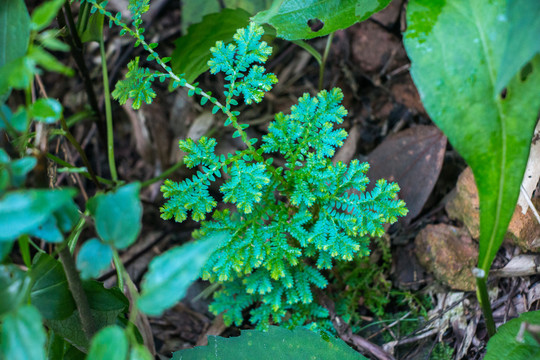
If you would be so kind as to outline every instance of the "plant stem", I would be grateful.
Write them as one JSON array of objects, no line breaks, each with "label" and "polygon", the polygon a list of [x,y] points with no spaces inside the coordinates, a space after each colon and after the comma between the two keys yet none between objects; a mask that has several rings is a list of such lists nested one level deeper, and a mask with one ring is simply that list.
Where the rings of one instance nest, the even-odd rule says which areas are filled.
[{"label": "plant stem", "polygon": [[113,123],[111,106],[109,84],[107,67],[105,49],[103,38],[102,36],[99,43],[100,45],[100,51],[101,57],[102,69],[104,92],[105,105],[106,113],[107,135],[107,149],[109,165],[110,170],[112,179],[114,182],[118,182],[118,177],[116,167],[114,155],[114,142]]},{"label": "plant stem", "polygon": [[[70,5],[68,0],[66,0],[64,7],[66,12],[61,8],[57,17],[60,27],[64,27],[68,29],[68,43],[70,46],[71,54],[76,64],[83,82],[89,103],[97,119],[97,125],[99,134],[102,139],[105,139],[105,126],[98,104],[96,95],[93,88],[88,69],[86,65],[82,51],[82,44],[77,32],[71,11]],[[66,24],[66,17],[68,20],[68,24]]]},{"label": "plant stem", "polygon": [[141,183],[141,188],[147,187],[148,186],[167,177],[172,173],[184,165],[184,164],[183,160],[181,160],[175,164],[168,169],[163,172],[159,175],[151,179],[145,181]]},{"label": "plant stem", "polygon": [[89,342],[96,331],[95,324],[90,309],[87,297],[84,291],[81,280],[75,266],[75,262],[70,252],[68,247],[62,244],[63,248],[58,252],[65,271],[69,287],[76,304],[81,322],[82,328]]},{"label": "plant stem", "polygon": [[71,133],[67,125],[65,118],[62,115],[60,120],[62,128],[65,132],[65,136],[68,140],[75,148],[79,154],[83,162],[86,167],[91,178],[98,188],[100,189],[102,188],[101,184],[98,180],[84,151],[81,146]]},{"label": "plant stem", "polygon": [[[46,153],[47,158],[66,168],[74,168],[77,167],[73,165],[50,153]],[[97,180],[103,184],[108,185],[114,185],[114,184],[111,180],[103,178],[99,176],[96,176]],[[81,172],[80,174],[91,180],[93,180],[93,179],[89,173],[90,172]]]},{"label": "plant stem", "polygon": [[473,272],[476,278],[477,290],[477,297],[479,301],[485,319],[486,325],[488,332],[488,336],[491,337],[496,334],[496,329],[494,321],[487,288],[486,272],[480,269],[474,269]]},{"label": "plant stem", "polygon": [[320,65],[319,82],[319,90],[323,89],[324,72],[325,66],[329,53],[332,44],[333,38],[335,33],[333,32],[328,36],[326,46],[323,54],[322,61]]},{"label": "plant stem", "polygon": [[118,286],[123,293],[124,290],[124,279],[122,271],[123,267],[121,260],[116,250],[113,254],[113,260],[115,267],[117,275],[117,278]]}]

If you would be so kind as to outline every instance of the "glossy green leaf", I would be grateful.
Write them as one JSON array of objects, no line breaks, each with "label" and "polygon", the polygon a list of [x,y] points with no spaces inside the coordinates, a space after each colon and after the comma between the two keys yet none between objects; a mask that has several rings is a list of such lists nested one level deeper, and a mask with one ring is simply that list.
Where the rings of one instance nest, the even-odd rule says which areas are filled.
[{"label": "glossy green leaf", "polygon": [[122,360],[127,358],[129,346],[128,339],[123,329],[117,326],[110,326],[103,329],[96,334],[92,340],[92,341],[88,355],[87,360],[94,360],[113,359]]},{"label": "glossy green leaf", "polygon": [[49,0],[42,4],[37,7],[33,12],[31,18],[31,26],[32,30],[39,31],[50,25],[50,24],[57,14],[60,8],[65,2],[64,0]]},{"label": "glossy green leaf", "polygon": [[[92,316],[97,328],[102,328],[116,323],[120,315],[126,312],[129,305],[127,298],[121,292],[118,288],[105,289],[102,283],[92,280],[83,282],[83,287],[87,296]],[[70,343],[83,351],[87,351],[88,347],[88,342],[81,326],[79,315],[77,309],[68,317],[62,320],[46,320],[45,324],[59,335],[63,337]]]},{"label": "glossy green leaf", "polygon": [[0,316],[18,307],[25,299],[30,286],[30,278],[26,276],[26,273],[21,270],[17,266],[9,264],[11,265],[0,265]]},{"label": "glossy green leaf", "polygon": [[174,73],[179,74],[185,74],[186,81],[191,83],[201,74],[209,69],[207,63],[211,56],[209,49],[215,45],[216,41],[222,41],[226,43],[232,41],[233,36],[238,28],[248,26],[250,14],[244,10],[240,9],[224,9],[223,11],[205,16],[201,22],[190,26],[187,35],[181,37],[175,41],[176,47],[171,56],[171,65]]},{"label": "glossy green leaf", "polygon": [[540,1],[532,0],[508,0],[506,19],[509,24],[509,32],[501,62],[498,71],[496,85],[496,91],[500,93],[507,84],[532,57],[540,52],[540,43],[539,39],[540,29]]},{"label": "glossy green leaf", "polygon": [[4,317],[2,325],[2,329],[0,337],[0,358],[12,360],[45,360],[45,347],[46,335],[44,330],[39,312],[36,308],[31,305],[25,305],[15,310]]},{"label": "glossy green leaf", "polygon": [[34,260],[34,264],[30,273],[33,282],[31,290],[31,301],[37,308],[45,319],[56,320],[64,319],[71,315],[77,308],[70,291],[62,264],[48,254],[39,254]]},{"label": "glossy green leaf", "polygon": [[540,56],[535,57],[531,64],[531,73],[526,77],[514,76],[508,85],[505,99],[501,97],[495,87],[504,48],[509,35],[505,0],[479,1],[456,0],[451,2],[424,0],[410,1],[407,12],[408,29],[405,35],[405,47],[412,62],[411,73],[428,114],[445,134],[454,147],[465,159],[472,169],[478,186],[480,201],[480,232],[479,267],[487,273],[494,257],[501,244],[509,222],[513,214],[528,157],[530,144],[540,105]]},{"label": "glossy green leaf", "polygon": [[338,359],[342,360],[367,359],[352,349],[341,340],[325,334],[319,334],[302,327],[291,330],[275,326],[270,326],[267,332],[252,330],[242,330],[239,337],[224,338],[216,336],[208,336],[208,345],[180,351],[173,353],[172,360],[249,360],[253,359],[262,360],[288,360],[299,359],[300,354],[304,354],[306,358],[317,360]]},{"label": "glossy green leaf", "polygon": [[101,273],[109,268],[113,257],[113,251],[109,245],[102,243],[98,238],[92,238],[83,244],[78,254],[76,263],[78,271],[81,271],[81,278],[84,279],[94,278],[98,277]]},{"label": "glossy green leaf", "polygon": [[[0,68],[6,64],[22,56],[26,53],[28,45],[30,33],[30,18],[24,0],[4,0],[0,2]],[[0,88],[0,93],[2,92]]]},{"label": "glossy green leaf", "polygon": [[63,109],[62,105],[56,100],[51,98],[39,98],[36,102],[32,104],[31,109],[30,107],[31,116],[34,120],[42,122],[49,124],[52,124],[59,120],[62,115]]},{"label": "glossy green leaf", "polygon": [[[390,0],[330,0],[308,1],[284,0],[274,2],[274,5],[268,10],[259,12],[252,20],[259,24],[267,23],[273,26],[277,32],[277,36],[290,40],[309,39],[327,35],[337,30],[344,29],[360,21],[365,20],[375,13],[386,7],[390,2]],[[321,28],[312,30],[311,25],[320,22]]]},{"label": "glossy green leaf", "polygon": [[61,190],[28,190],[11,192],[0,199],[0,241],[11,241],[21,235],[32,231],[46,221],[53,212],[71,200],[75,194],[75,190],[71,189],[65,189]]},{"label": "glossy green leaf", "polygon": [[534,325],[540,325],[540,310],[520,314],[519,318],[513,319],[504,324],[499,327],[497,333],[488,341],[487,350],[484,360],[497,360],[501,359],[526,360],[536,359],[540,357],[540,345],[528,331],[524,332],[523,342],[518,342],[516,338],[523,322]]},{"label": "glossy green leaf", "polygon": [[230,236],[227,232],[219,232],[197,241],[186,244],[182,246],[171,249],[156,257],[150,262],[148,271],[143,279],[141,296],[138,300],[138,306],[141,311],[149,315],[156,316],[172,306],[182,299],[191,283],[200,275],[201,268],[209,257],[222,242]]},{"label": "glossy green leaf", "polygon": [[96,229],[100,237],[104,242],[112,244],[118,249],[124,249],[133,243],[136,239],[140,231],[142,214],[142,206],[139,197],[140,183],[131,183],[120,188],[113,192],[97,195],[93,201],[95,209],[89,208],[94,216],[96,224]]}]

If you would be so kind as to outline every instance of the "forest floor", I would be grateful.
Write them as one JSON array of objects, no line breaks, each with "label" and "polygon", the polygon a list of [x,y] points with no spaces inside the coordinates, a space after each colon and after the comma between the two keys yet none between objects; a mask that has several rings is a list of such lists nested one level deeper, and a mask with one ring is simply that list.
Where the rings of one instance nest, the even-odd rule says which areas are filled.
[{"label": "forest floor", "polygon": [[[454,150],[426,113],[409,72],[409,61],[402,43],[402,33],[405,29],[405,4],[399,0],[366,21],[335,33],[324,72],[323,88],[340,87],[345,95],[343,104],[349,113],[342,126],[349,132],[349,138],[335,159],[347,162],[354,158],[369,161],[372,167],[368,174],[372,182],[382,177],[397,182],[401,186],[400,196],[408,203],[409,215],[390,227],[382,240],[374,241],[370,258],[337,268],[334,283],[327,288],[327,295],[337,302],[346,298],[348,331],[339,333],[346,342],[374,358],[380,358],[365,348],[365,341],[380,346],[396,359],[482,359],[487,337],[486,329],[475,295],[471,268],[476,264],[477,248],[474,219],[477,214],[474,184],[467,175],[465,162]],[[128,181],[143,181],[153,178],[180,160],[179,139],[202,136],[210,131],[217,140],[220,152],[233,152],[242,145],[231,138],[232,130],[223,126],[224,119],[203,108],[183,90],[169,93],[165,85],[156,84],[157,100],[137,111],[114,102],[115,148],[119,177]],[[303,93],[315,94],[318,90],[320,66],[309,53],[293,43],[277,39],[273,43],[274,53],[267,63],[268,70],[276,74],[280,81],[259,105],[247,107],[243,110],[243,120],[250,125],[251,136],[261,138],[275,113],[287,111]],[[157,353],[167,359],[173,351],[204,344],[208,335],[232,336],[240,334],[238,330],[251,328],[248,322],[241,328],[225,326],[222,318],[209,313],[207,307],[212,298],[208,283],[196,281],[183,301],[158,318],[149,319]],[[170,247],[190,241],[192,232],[199,225],[193,222],[179,224],[161,219],[159,209],[164,200],[159,190],[161,182],[156,182],[141,191],[144,210],[142,232],[136,244],[121,255],[135,283],[139,284],[150,260]],[[536,309],[540,295],[537,276],[497,277],[490,283],[495,320],[499,324],[525,311]],[[160,43],[160,54],[167,57],[174,49],[174,40],[181,36],[181,9],[177,1],[154,1],[159,4],[146,20],[147,37]],[[133,48],[131,40],[106,27],[107,59],[111,85],[123,77],[128,61],[136,56],[146,58],[141,48]],[[82,81],[77,75],[66,81],[53,74],[48,74],[42,79],[49,96],[60,99],[69,115],[85,109],[87,102]],[[73,133],[85,149],[98,174],[108,177],[106,144],[95,123],[83,120],[73,128]],[[87,63],[97,94],[102,94],[99,48],[93,43],[86,46]],[[493,268],[501,268],[527,248],[509,240],[503,245]],[[219,93],[224,81],[207,73],[199,76],[200,87]],[[59,175],[58,183],[74,185],[80,180],[75,175]],[[313,47],[322,52],[326,44],[326,37],[308,41]],[[61,144],[62,151],[76,163],[80,162],[69,145]],[[109,286],[115,285],[115,273],[111,270],[100,278]],[[189,175],[188,170],[180,169],[169,178],[179,180]],[[95,191],[91,183],[81,182],[82,186],[89,195]],[[538,231],[535,227],[524,241],[529,243]],[[98,96],[99,106],[103,108],[103,95]],[[89,238],[95,234],[82,234]]]}]

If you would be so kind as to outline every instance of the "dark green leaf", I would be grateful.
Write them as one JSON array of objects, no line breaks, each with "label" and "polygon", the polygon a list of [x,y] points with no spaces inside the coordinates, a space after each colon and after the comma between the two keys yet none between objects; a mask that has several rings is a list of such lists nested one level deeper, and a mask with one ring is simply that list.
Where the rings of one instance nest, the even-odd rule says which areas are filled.
[{"label": "dark green leaf", "polygon": [[76,306],[70,291],[62,264],[47,254],[40,254],[34,260],[34,264],[30,273],[33,283],[31,290],[31,301],[38,309],[43,317],[50,320],[61,320],[67,318],[76,310]]},{"label": "dark green leaf", "polygon": [[90,209],[95,217],[96,229],[102,240],[113,245],[118,249],[124,249],[133,243],[136,239],[140,231],[141,226],[142,208],[139,197],[140,185],[138,182],[123,186],[114,192],[97,195],[95,199],[95,210]]},{"label": "dark green leaf", "polygon": [[[119,316],[127,311],[129,304],[127,299],[118,288],[105,289],[102,283],[93,280],[83,281],[83,287],[87,296],[92,316],[96,325],[99,329],[114,324],[120,319]],[[45,324],[59,335],[63,337],[80,350],[87,351],[88,347],[88,343],[80,322],[78,311],[74,311],[68,318],[61,320],[46,320]]]},{"label": "dark green leaf", "polygon": [[89,19],[87,23],[80,33],[81,41],[84,42],[96,41],[97,42],[101,41],[102,37],[104,22],[104,15],[96,12],[96,13],[90,15]]},{"label": "dark green leaf", "polygon": [[0,242],[0,263],[3,262],[6,257],[10,254],[13,247],[13,242]]},{"label": "dark green leaf", "polygon": [[128,354],[129,344],[127,337],[123,329],[117,326],[110,326],[103,329],[96,334],[92,341],[88,355],[87,360],[92,360],[115,359],[121,360],[126,359]]},{"label": "dark green leaf", "polygon": [[75,194],[75,190],[71,189],[65,189],[63,190],[28,190],[11,192],[0,199],[0,241],[11,241],[23,234],[31,232],[37,227],[42,224],[51,216],[54,211],[58,209],[71,200]]},{"label": "dark green leaf", "polygon": [[209,360],[213,359],[226,360],[249,360],[253,359],[262,360],[288,360],[299,359],[299,354],[304,354],[306,358],[317,360],[338,359],[342,360],[367,359],[349,347],[341,340],[325,334],[318,334],[302,327],[291,330],[275,326],[270,326],[267,332],[252,330],[242,330],[239,337],[224,338],[215,336],[208,336],[208,345],[180,351],[173,353],[172,360]]},{"label": "dark green leaf", "polygon": [[171,249],[161,255],[154,258],[149,265],[149,270],[143,279],[141,296],[138,301],[139,309],[146,314],[156,316],[175,304],[183,298],[187,289],[191,284],[200,274],[200,270],[208,258],[221,243],[230,236],[227,232],[219,232],[211,235],[198,241],[186,244],[182,246]]},{"label": "dark green leaf", "polygon": [[524,360],[537,359],[540,355],[540,345],[527,330],[524,334],[523,341],[519,343],[516,339],[522,323],[525,322],[529,324],[540,325],[540,311],[531,311],[520,315],[519,318],[513,319],[499,327],[497,333],[488,341],[487,350],[484,360],[497,360],[501,359]]},{"label": "dark green leaf", "polygon": [[[0,68],[6,64],[26,54],[30,33],[30,18],[27,9],[23,0],[0,1]],[[1,94],[3,89],[0,89]]]},{"label": "dark green leaf", "polygon": [[171,65],[174,73],[182,73],[187,74],[186,81],[190,83],[194,81],[198,76],[209,69],[207,63],[211,56],[209,49],[214,46],[216,41],[222,41],[226,43],[232,41],[233,36],[238,28],[247,26],[249,20],[250,14],[244,10],[240,9],[225,9],[221,12],[205,16],[201,22],[190,26],[187,35],[181,37],[175,41],[176,47],[172,55]]},{"label": "dark green leaf", "polygon": [[502,98],[495,86],[504,50],[502,44],[506,44],[509,34],[509,23],[503,20],[508,18],[505,0],[479,1],[456,0],[451,2],[418,0],[409,3],[407,14],[408,29],[405,35],[405,46],[412,63],[411,74],[427,111],[431,118],[445,134],[454,147],[465,159],[472,169],[478,186],[480,201],[480,234],[479,267],[487,273],[494,257],[501,244],[514,210],[527,161],[532,136],[540,105],[540,55],[531,62],[531,72],[525,80],[515,75],[508,85],[506,97]]},{"label": "dark green leaf", "polygon": [[309,39],[321,36],[327,35],[337,30],[344,29],[358,22],[366,19],[373,14],[381,10],[389,4],[390,0],[333,0],[307,1],[286,0],[282,1],[276,1],[272,7],[268,10],[260,12],[251,19],[259,24],[267,23],[273,26],[277,32],[277,36],[290,40]]},{"label": "dark green leaf", "polygon": [[64,356],[66,343],[63,338],[55,334],[53,330],[49,332],[47,347],[47,359],[53,360],[56,359],[61,359],[65,360]]},{"label": "dark green leaf", "polygon": [[37,360],[45,360],[45,346],[46,336],[38,310],[31,305],[25,305],[6,315],[3,320],[2,327],[0,347],[0,358],[12,360],[24,360],[28,359]]},{"label": "dark green leaf", "polygon": [[19,306],[25,299],[30,286],[30,278],[25,275],[27,274],[14,265],[0,265],[0,316],[10,311]]},{"label": "dark green leaf", "polygon": [[539,39],[540,29],[540,1],[532,0],[509,0],[507,3],[507,16],[506,20],[509,24],[509,33],[506,41],[506,45],[498,71],[495,91],[500,93],[514,75],[515,76],[524,65],[531,60],[534,55],[540,53],[540,43]]},{"label": "dark green leaf", "polygon": [[92,238],[83,244],[77,256],[77,268],[81,273],[81,278],[83,279],[96,278],[104,271],[109,268],[113,255],[113,251],[109,245],[102,243],[98,238]]},{"label": "dark green leaf", "polygon": [[62,115],[63,109],[61,104],[57,100],[50,98],[41,98],[31,105],[30,111],[32,118],[38,121],[50,124],[54,123],[59,120]]},{"label": "dark green leaf", "polygon": [[65,0],[51,0],[44,3],[39,6],[33,11],[31,19],[32,23],[31,26],[32,30],[39,31],[50,25],[52,21],[57,14],[60,8],[64,4]]}]

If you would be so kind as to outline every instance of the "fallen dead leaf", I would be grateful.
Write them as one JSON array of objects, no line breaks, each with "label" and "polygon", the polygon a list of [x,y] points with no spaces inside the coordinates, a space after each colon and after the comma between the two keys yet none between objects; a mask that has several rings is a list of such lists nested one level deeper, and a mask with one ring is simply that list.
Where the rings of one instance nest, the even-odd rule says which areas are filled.
[{"label": "fallen dead leaf", "polygon": [[447,140],[443,133],[435,126],[416,126],[387,137],[368,157],[371,168],[368,173],[372,187],[378,179],[383,178],[389,181],[397,182],[400,187],[399,197],[405,201],[409,210],[408,215],[400,220],[406,225],[420,213],[432,190],[439,176],[442,167]]}]

